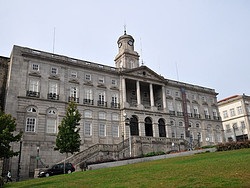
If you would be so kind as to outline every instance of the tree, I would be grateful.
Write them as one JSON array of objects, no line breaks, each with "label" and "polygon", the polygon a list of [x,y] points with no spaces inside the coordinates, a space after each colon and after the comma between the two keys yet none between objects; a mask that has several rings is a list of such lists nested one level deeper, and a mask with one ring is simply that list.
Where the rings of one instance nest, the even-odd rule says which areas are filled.
[{"label": "tree", "polygon": [[68,153],[74,154],[75,152],[79,152],[80,150],[80,146],[81,142],[79,132],[80,129],[76,127],[80,125],[79,121],[81,120],[81,115],[77,109],[77,105],[73,102],[70,102],[67,109],[66,116],[61,122],[59,126],[59,131],[56,138],[56,145],[55,150],[59,150],[60,153],[64,153],[66,154],[64,162],[64,174],[65,172],[65,163],[67,156],[68,158]]},{"label": "tree", "polygon": [[17,133],[19,134],[14,135],[13,133],[16,129],[16,125],[15,118],[11,118],[13,117],[9,114],[5,114],[0,107],[0,152],[0,159],[14,157],[12,156],[17,156],[19,153],[19,151],[16,152],[12,150],[10,144],[14,142],[18,142],[20,141],[22,136],[22,132]]}]

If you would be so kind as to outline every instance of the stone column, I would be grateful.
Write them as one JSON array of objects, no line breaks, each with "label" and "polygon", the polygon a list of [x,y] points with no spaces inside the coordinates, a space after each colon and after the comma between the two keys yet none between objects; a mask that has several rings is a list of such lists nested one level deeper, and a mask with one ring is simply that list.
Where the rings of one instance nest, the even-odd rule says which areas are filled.
[{"label": "stone column", "polygon": [[153,86],[150,82],[150,101],[151,107],[154,107],[154,97],[153,90]]},{"label": "stone column", "polygon": [[122,78],[122,89],[123,101],[124,105],[125,103],[126,101],[127,103],[126,96],[126,82],[125,78]]},{"label": "stone column", "polygon": [[159,128],[158,123],[152,123],[153,128],[152,126],[153,130],[153,137],[159,137]]},{"label": "stone column", "polygon": [[145,123],[144,122],[140,122],[139,120],[138,124],[139,130],[139,136],[145,136]]},{"label": "stone column", "polygon": [[141,99],[140,88],[140,84],[138,80],[137,79],[136,84],[137,98],[137,104],[138,106],[141,105]]},{"label": "stone column", "polygon": [[163,105],[163,109],[165,112],[167,107],[166,104],[167,106],[166,101],[166,93],[165,86],[162,86],[162,101]]}]

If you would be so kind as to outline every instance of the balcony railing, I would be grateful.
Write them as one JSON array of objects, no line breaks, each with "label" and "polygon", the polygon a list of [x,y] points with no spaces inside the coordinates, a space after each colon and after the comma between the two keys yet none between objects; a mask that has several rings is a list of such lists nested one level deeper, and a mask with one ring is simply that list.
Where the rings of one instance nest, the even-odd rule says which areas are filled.
[{"label": "balcony railing", "polygon": [[111,102],[111,108],[120,108],[120,104],[118,103]]},{"label": "balcony railing", "polygon": [[205,115],[205,119],[211,119],[211,116],[209,115]]},{"label": "balcony railing", "polygon": [[88,99],[83,99],[83,104],[94,105],[94,100]]},{"label": "balcony railing", "polygon": [[184,116],[184,113],[182,112],[178,112],[177,110],[177,116]]},{"label": "balcony railing", "polygon": [[188,117],[193,117],[192,113],[188,113]]},{"label": "balcony railing", "polygon": [[98,106],[102,106],[107,107],[107,102],[98,100],[97,103]]},{"label": "balcony railing", "polygon": [[57,100],[59,100],[59,95],[58,95],[55,93],[48,93],[47,96],[48,99]]},{"label": "balcony railing", "polygon": [[200,118],[199,119],[201,118],[200,114],[194,114],[195,119],[196,118]]},{"label": "balcony railing", "polygon": [[33,91],[29,91],[28,89],[27,94],[27,96],[31,97],[35,97],[39,98],[40,96],[40,92]]},{"label": "balcony railing", "polygon": [[77,103],[79,103],[79,98],[73,97],[68,97],[68,102],[72,102],[70,101]]},{"label": "balcony railing", "polygon": [[173,111],[169,110],[169,114],[171,115],[175,115],[175,111]]},{"label": "balcony railing", "polygon": [[218,116],[213,116],[213,119],[216,120],[220,120],[222,119]]}]

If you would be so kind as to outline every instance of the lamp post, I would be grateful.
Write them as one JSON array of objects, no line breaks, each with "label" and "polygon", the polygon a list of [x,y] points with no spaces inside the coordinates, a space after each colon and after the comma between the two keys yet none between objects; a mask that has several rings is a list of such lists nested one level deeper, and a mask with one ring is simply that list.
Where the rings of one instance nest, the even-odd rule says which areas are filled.
[{"label": "lamp post", "polygon": [[191,131],[189,127],[188,129],[190,141],[190,152],[192,149],[192,142]]},{"label": "lamp post", "polygon": [[242,124],[241,127],[242,133],[243,141],[245,141],[244,132],[244,128]]},{"label": "lamp post", "polygon": [[127,114],[124,114],[125,121],[125,125],[128,126],[129,126],[129,153],[131,158],[132,153],[131,148],[131,135],[130,124],[131,126],[130,122],[130,118],[127,117]]},{"label": "lamp post", "polygon": [[19,154],[18,163],[17,173],[17,177],[16,181],[18,182],[20,179],[20,166],[21,158],[22,144],[23,140],[21,137],[20,144]]},{"label": "lamp post", "polygon": [[38,168],[38,160],[40,159],[39,156],[39,152],[40,148],[41,147],[37,146],[37,158],[36,156],[37,162],[37,170]]}]

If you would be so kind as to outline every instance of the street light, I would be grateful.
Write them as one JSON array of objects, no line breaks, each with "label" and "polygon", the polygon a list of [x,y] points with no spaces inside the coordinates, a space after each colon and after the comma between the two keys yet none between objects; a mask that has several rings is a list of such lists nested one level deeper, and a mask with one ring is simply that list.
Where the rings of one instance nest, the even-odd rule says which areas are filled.
[{"label": "street light", "polygon": [[192,140],[190,126],[188,129],[190,141],[190,152],[192,149]]},{"label": "street light", "polygon": [[125,150],[124,137],[124,132],[122,133],[122,137],[123,149],[123,158],[125,158],[125,153],[124,149]]},{"label": "street light", "polygon": [[130,118],[128,118],[126,112],[124,115],[125,121],[125,125],[128,126],[129,126],[129,148],[130,158],[132,153],[131,150],[131,135],[130,124],[131,126],[130,122]]},{"label": "street light", "polygon": [[19,155],[18,162],[17,174],[17,178],[16,181],[18,182],[20,179],[20,168],[21,156],[22,146],[23,138],[21,138],[20,143]]}]

